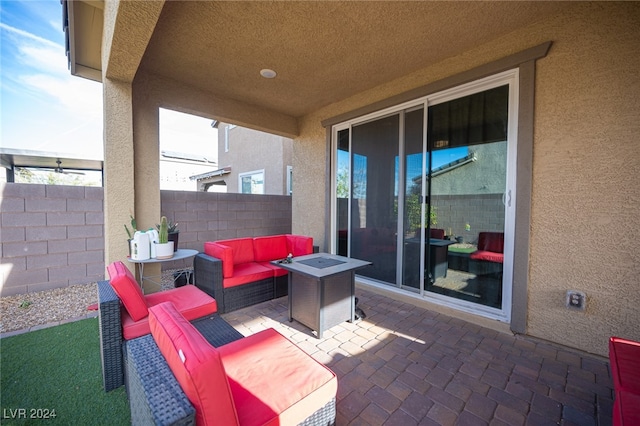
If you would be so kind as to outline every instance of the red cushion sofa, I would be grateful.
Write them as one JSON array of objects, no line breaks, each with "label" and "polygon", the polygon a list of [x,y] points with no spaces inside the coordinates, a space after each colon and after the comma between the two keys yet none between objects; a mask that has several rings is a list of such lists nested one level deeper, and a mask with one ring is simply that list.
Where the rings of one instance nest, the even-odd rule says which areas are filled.
[{"label": "red cushion sofa", "polygon": [[171,303],[163,303],[150,308],[151,335],[184,393],[195,409],[195,423],[199,425],[246,425],[333,424],[335,420],[335,403],[337,391],[337,378],[333,372],[307,354],[275,330],[269,329],[214,348],[198,330],[181,315]]},{"label": "red cushion sofa", "polygon": [[504,263],[504,232],[479,232],[477,250],[469,256],[471,259],[498,263]]},{"label": "red cushion sofa", "polygon": [[614,389],[613,426],[631,425],[640,425],[640,342],[617,337],[611,337],[609,341],[609,357]]},{"label": "red cushion sofa", "polygon": [[101,350],[103,374],[103,383],[106,391],[112,390],[124,384],[123,350],[122,346],[124,341],[133,339],[150,333],[149,318],[149,308],[164,302],[170,302],[190,321],[207,317],[217,312],[217,305],[216,300],[194,286],[185,286],[165,291],[144,295],[140,286],[128,268],[119,260],[108,265],[107,270],[110,280],[98,282],[98,298]]},{"label": "red cushion sofa", "polygon": [[287,294],[287,271],[271,264],[271,261],[283,259],[290,255],[299,256],[313,253],[313,238],[301,235],[283,234],[269,236],[249,237],[221,240],[204,243],[204,253],[197,254],[194,260],[194,284],[217,300],[219,313],[228,312],[285,295]]}]

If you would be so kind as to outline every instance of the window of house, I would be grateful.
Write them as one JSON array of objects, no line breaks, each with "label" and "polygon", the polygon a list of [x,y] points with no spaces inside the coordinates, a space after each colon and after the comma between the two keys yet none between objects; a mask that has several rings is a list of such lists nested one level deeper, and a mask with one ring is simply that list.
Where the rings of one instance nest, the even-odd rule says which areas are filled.
[{"label": "window of house", "polygon": [[239,183],[240,193],[249,194],[264,194],[264,170],[256,170],[258,171],[253,171],[239,174]]},{"label": "window of house", "polygon": [[287,193],[288,195],[292,195],[292,170],[293,170],[292,166],[287,166]]}]

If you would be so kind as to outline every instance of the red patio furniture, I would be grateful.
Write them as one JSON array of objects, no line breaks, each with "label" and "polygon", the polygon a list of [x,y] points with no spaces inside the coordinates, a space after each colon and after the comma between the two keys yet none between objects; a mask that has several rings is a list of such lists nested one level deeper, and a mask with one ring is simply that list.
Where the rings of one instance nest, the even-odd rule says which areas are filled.
[{"label": "red patio furniture", "polygon": [[103,384],[106,392],[124,385],[123,346],[124,341],[133,339],[150,333],[148,313],[149,307],[168,301],[172,302],[176,307],[188,320],[192,321],[211,316],[217,312],[216,300],[194,286],[190,285],[147,295],[143,294],[140,286],[128,268],[121,261],[115,261],[106,268],[111,280],[98,282],[98,300],[101,352],[101,357],[103,373]]},{"label": "red patio furniture", "polygon": [[217,347],[210,344],[200,332],[179,313],[171,303],[163,303],[150,308],[150,323],[152,336],[183,391],[195,409],[195,423],[202,426],[207,425],[330,425],[335,423],[336,410],[337,378],[331,370],[317,361],[275,330],[271,328]]},{"label": "red patio furniture", "polygon": [[640,342],[617,337],[611,337],[609,341],[609,357],[614,389],[613,426],[619,426],[625,425],[630,426],[640,425]]}]

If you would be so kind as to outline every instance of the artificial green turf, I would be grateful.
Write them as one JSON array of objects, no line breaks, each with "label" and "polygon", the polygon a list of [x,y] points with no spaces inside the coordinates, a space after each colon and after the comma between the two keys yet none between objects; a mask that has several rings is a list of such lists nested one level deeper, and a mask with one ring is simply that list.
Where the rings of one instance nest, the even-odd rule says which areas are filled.
[{"label": "artificial green turf", "polygon": [[[99,334],[97,317],[0,339],[0,424],[5,425],[49,424],[108,425],[119,425],[130,424],[130,412],[124,387],[106,393],[102,386]],[[50,417],[55,410],[55,418]],[[47,414],[50,418],[42,419]]]},{"label": "artificial green turf", "polygon": [[468,254],[477,251],[477,248],[475,247],[466,248],[466,247],[461,248],[455,247],[449,247],[448,250],[449,252],[462,253],[466,253]]}]

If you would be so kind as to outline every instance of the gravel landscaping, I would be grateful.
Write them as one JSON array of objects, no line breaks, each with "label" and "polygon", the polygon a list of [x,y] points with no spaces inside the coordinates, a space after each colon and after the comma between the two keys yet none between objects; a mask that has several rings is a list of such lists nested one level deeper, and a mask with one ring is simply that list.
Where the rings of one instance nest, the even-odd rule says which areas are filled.
[{"label": "gravel landscaping", "polygon": [[97,311],[91,311],[87,309],[89,305],[97,303],[97,283],[90,283],[43,291],[4,297],[0,298],[0,333],[6,333],[21,330],[27,330],[33,327],[59,323],[78,318],[85,318],[89,315],[97,315]]},{"label": "gravel landscaping", "polygon": [[[96,310],[87,310],[89,306],[97,303],[97,283],[90,283],[43,291],[4,297],[0,297],[0,334],[27,331],[36,328],[89,317],[98,315]],[[170,269],[162,272],[162,290],[173,288],[173,273],[178,270]]]}]

